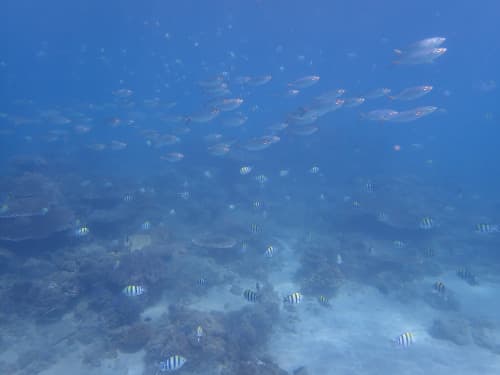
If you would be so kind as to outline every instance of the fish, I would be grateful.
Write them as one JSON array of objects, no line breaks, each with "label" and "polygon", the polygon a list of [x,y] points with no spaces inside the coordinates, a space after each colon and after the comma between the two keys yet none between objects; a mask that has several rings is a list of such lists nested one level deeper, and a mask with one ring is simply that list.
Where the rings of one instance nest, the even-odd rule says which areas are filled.
[{"label": "fish", "polygon": [[188,123],[204,123],[209,122],[216,118],[220,113],[220,109],[211,107],[213,108],[205,109],[202,111],[195,114],[191,115],[185,117],[185,122]]},{"label": "fish", "polygon": [[476,277],[469,269],[464,267],[460,267],[456,272],[457,276],[461,279],[467,282],[468,284],[473,286],[478,284]]},{"label": "fish", "polygon": [[123,199],[124,202],[129,203],[127,202],[132,202],[134,200],[134,196],[131,194],[125,194],[122,199]]},{"label": "fish", "polygon": [[382,211],[381,211],[377,213],[377,221],[384,223],[387,223],[389,221],[389,217],[388,214]]},{"label": "fish", "polygon": [[206,287],[207,285],[207,281],[204,277],[200,277],[196,282],[197,286],[200,287]]},{"label": "fish", "polygon": [[122,291],[123,294],[128,297],[133,297],[143,295],[146,291],[145,287],[144,287],[140,285],[127,285]]},{"label": "fish", "polygon": [[242,144],[242,146],[245,150],[250,151],[260,151],[268,148],[272,145],[275,144],[280,141],[280,137],[275,135],[263,135],[265,136],[257,137],[253,138],[249,140]]},{"label": "fish", "polygon": [[198,325],[200,326],[197,326],[196,331],[196,335],[197,341],[199,344],[201,340],[204,335],[204,331],[202,327],[202,326]]},{"label": "fish", "polygon": [[398,60],[393,61],[394,64],[398,64],[413,65],[431,63],[436,59],[442,56],[447,52],[447,48],[441,47],[437,48],[424,48],[420,49],[412,50],[405,52],[398,50],[393,51],[398,55]]},{"label": "fish", "polygon": [[75,235],[78,237],[82,237],[87,236],[90,232],[89,226],[83,225],[81,226],[75,230]]},{"label": "fish", "polygon": [[271,75],[262,75],[264,76],[260,76],[250,77],[250,78],[247,83],[250,85],[255,86],[261,86],[271,81],[272,77]]},{"label": "fish", "polygon": [[400,240],[394,240],[393,242],[393,246],[396,248],[401,249],[406,247],[407,245],[406,243]]},{"label": "fish", "polygon": [[150,221],[146,221],[141,224],[141,230],[145,231],[149,231],[151,229],[151,225]]},{"label": "fish", "polygon": [[184,154],[183,154],[179,152],[172,152],[160,157],[163,161],[164,160],[168,161],[172,163],[182,161],[180,160],[184,159]]},{"label": "fish", "polygon": [[320,295],[318,299],[319,304],[325,307],[329,307],[330,305],[329,299],[326,296]]},{"label": "fish", "polygon": [[266,257],[271,258],[273,257],[275,252],[275,248],[271,245],[270,245],[266,248],[265,255]]},{"label": "fish", "polygon": [[408,122],[416,120],[422,118],[431,114],[435,112],[438,108],[434,106],[422,106],[424,107],[419,107],[405,111],[399,112],[395,115],[389,119],[389,121],[396,122]]},{"label": "fish", "polygon": [[375,99],[387,96],[391,93],[391,89],[389,88],[378,88],[371,91],[364,95],[365,98],[368,99]]},{"label": "fish", "polygon": [[427,216],[422,218],[419,224],[419,227],[424,230],[430,230],[434,228],[435,226],[434,220],[430,217]]},{"label": "fish", "polygon": [[178,195],[181,199],[186,200],[188,200],[190,197],[190,193],[188,191],[184,191],[179,193],[178,194]]},{"label": "fish", "polygon": [[130,97],[133,93],[133,91],[129,89],[121,88],[123,89],[118,89],[112,92],[112,94],[116,97],[121,98],[123,98],[121,99]]},{"label": "fish", "polygon": [[423,86],[419,86],[407,88],[403,90],[399,93],[397,94],[392,96],[388,96],[390,99],[395,100],[401,100],[405,101],[414,100],[424,96],[428,94],[432,91],[433,87],[434,86],[426,85],[421,85]]},{"label": "fish", "polygon": [[231,149],[231,145],[228,143],[218,143],[208,148],[208,152],[213,155],[216,156],[223,156],[229,153]]},{"label": "fish", "polygon": [[261,201],[257,200],[253,202],[252,205],[254,209],[258,209],[262,208],[262,204],[263,205]]},{"label": "fish", "polygon": [[433,285],[433,291],[438,294],[440,295],[444,295],[446,292],[446,288],[444,284],[440,281],[436,281]]},{"label": "fish", "polygon": [[262,185],[265,184],[268,180],[268,178],[264,175],[262,174],[255,177],[255,178],[258,183]]},{"label": "fish", "polygon": [[239,171],[240,175],[247,175],[252,172],[253,167],[249,166],[245,166],[241,167]]},{"label": "fish", "polygon": [[284,297],[283,301],[284,303],[293,305],[296,304],[300,304],[302,300],[303,296],[300,292],[296,292]]},{"label": "fish", "polygon": [[248,118],[248,117],[240,113],[236,113],[226,118],[221,121],[222,125],[224,126],[233,128],[242,126],[243,125],[247,122]]},{"label": "fish", "polygon": [[316,133],[319,129],[319,127],[315,126],[303,126],[299,127],[294,127],[290,132],[295,135],[302,136],[308,136]]},{"label": "fish", "polygon": [[185,357],[178,355],[172,355],[164,361],[159,362],[159,370],[162,372],[166,372],[175,371],[183,367],[187,360]]},{"label": "fish", "polygon": [[86,147],[89,149],[95,151],[102,151],[106,149],[108,147],[104,144],[103,144],[97,143],[99,144],[91,144]]},{"label": "fish", "polygon": [[412,51],[439,47],[446,41],[446,37],[429,37],[431,38],[426,38],[413,43],[408,46],[407,50]]},{"label": "fish", "polygon": [[246,289],[243,294],[244,298],[249,302],[256,303],[254,302],[258,302],[259,298],[259,295],[255,292],[249,289]]},{"label": "fish", "polygon": [[280,177],[284,177],[288,176],[290,171],[288,169],[284,169],[279,171],[279,175]]},{"label": "fish", "polygon": [[364,119],[372,121],[389,121],[395,118],[399,113],[398,111],[391,109],[377,109],[379,110],[374,110],[363,114],[360,116]]},{"label": "fish", "polygon": [[435,250],[432,248],[428,247],[423,250],[423,255],[428,258],[434,257],[436,254],[435,255]]},{"label": "fish", "polygon": [[309,171],[312,174],[317,174],[320,170],[318,166],[314,166],[310,168]]},{"label": "fish", "polygon": [[394,344],[401,347],[406,348],[414,344],[415,341],[414,336],[411,332],[405,332],[400,335],[396,337],[393,341]]},{"label": "fish", "polygon": [[484,223],[477,223],[479,224],[475,224],[474,227],[476,233],[495,233],[500,232],[500,227],[499,225]]},{"label": "fish", "polygon": [[341,254],[337,254],[336,259],[336,261],[337,265],[341,265],[343,263],[343,259]]},{"label": "fish", "polygon": [[368,180],[365,184],[364,188],[365,192],[370,193],[374,193],[375,189],[375,187],[372,181]]},{"label": "fish", "polygon": [[266,128],[272,132],[279,132],[284,130],[288,128],[289,126],[289,124],[285,122],[279,122],[281,123],[276,123],[269,126]]},{"label": "fish", "polygon": [[241,98],[222,98],[211,103],[209,104],[213,107],[223,112],[232,111],[238,108],[245,101]]},{"label": "fish", "polygon": [[250,226],[250,231],[252,234],[256,234],[261,232],[262,230],[261,226],[258,224],[252,223]]},{"label": "fish", "polygon": [[115,140],[114,140],[110,142],[112,143],[111,144],[110,148],[115,151],[117,151],[125,149],[127,147],[127,143]]},{"label": "fish", "polygon": [[354,97],[352,98],[345,98],[343,104],[344,108],[352,108],[357,107],[365,102],[367,100],[363,97]]},{"label": "fish", "polygon": [[316,75],[310,75],[295,80],[289,83],[288,86],[292,88],[301,89],[309,87],[319,82],[320,78],[320,76]]}]

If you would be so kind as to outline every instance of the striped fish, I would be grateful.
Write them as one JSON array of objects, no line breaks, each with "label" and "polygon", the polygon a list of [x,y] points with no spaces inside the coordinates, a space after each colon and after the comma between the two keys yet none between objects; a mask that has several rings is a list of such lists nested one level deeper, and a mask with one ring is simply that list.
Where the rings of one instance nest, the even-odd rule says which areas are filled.
[{"label": "striped fish", "polygon": [[129,202],[133,201],[134,198],[132,194],[126,194],[125,196],[124,194],[123,201],[125,202]]},{"label": "striped fish", "polygon": [[444,295],[446,291],[445,284],[440,281],[438,281],[434,283],[433,288],[434,292],[438,293],[440,295]]},{"label": "striped fish", "polygon": [[259,295],[255,292],[249,289],[246,289],[243,294],[244,298],[248,301],[254,303],[258,301],[259,297]]},{"label": "striped fish", "polygon": [[421,229],[428,230],[433,229],[435,226],[434,220],[430,217],[423,217],[420,222],[419,226]]},{"label": "striped fish", "polygon": [[435,250],[432,248],[425,248],[423,251],[423,255],[428,258],[431,258],[435,256]]},{"label": "striped fish", "polygon": [[254,209],[260,209],[262,206],[262,202],[258,200],[257,200],[252,203],[254,204],[252,204]]},{"label": "striped fish", "polygon": [[261,184],[265,184],[268,180],[268,178],[264,175],[260,175],[256,176],[256,181]]},{"label": "striped fish", "polygon": [[285,297],[284,298],[284,303],[291,304],[299,304],[302,300],[303,295],[299,292],[295,292]]},{"label": "striped fish", "polygon": [[456,273],[458,277],[465,281],[470,285],[477,285],[478,283],[475,275],[468,269],[464,267],[462,267],[458,269]]},{"label": "striped fish", "polygon": [[252,234],[256,234],[261,233],[262,229],[259,224],[252,223],[250,226],[250,231]]},{"label": "striped fish", "polygon": [[202,277],[197,280],[197,286],[202,287],[206,287],[207,285],[207,280],[204,278]]},{"label": "striped fish", "polygon": [[240,168],[240,173],[241,175],[245,175],[249,174],[252,170],[252,167],[250,166],[244,166]]},{"label": "striped fish", "polygon": [[400,240],[394,240],[393,242],[393,246],[396,248],[401,249],[405,248],[407,245],[406,243]]},{"label": "striped fish", "polygon": [[486,223],[479,223],[474,226],[476,234],[477,233],[493,233],[498,232],[500,231],[500,227],[497,225],[490,224]]},{"label": "striped fish", "polygon": [[368,193],[373,193],[375,190],[374,184],[370,181],[368,181],[365,185],[365,191]]},{"label": "striped fish", "polygon": [[172,356],[166,359],[166,360],[159,363],[159,367],[161,372],[168,372],[177,370],[181,368],[186,362],[187,361],[185,357],[178,355],[172,355]]},{"label": "striped fish", "polygon": [[271,245],[270,245],[266,248],[265,255],[266,257],[271,258],[274,256],[275,250],[273,246]]},{"label": "striped fish", "polygon": [[393,340],[394,344],[398,345],[398,346],[406,348],[410,346],[415,342],[414,337],[414,335],[410,332],[405,332],[397,337]]},{"label": "striped fish", "polygon": [[329,299],[326,296],[320,295],[318,299],[318,301],[321,305],[325,307],[329,307],[330,305]]},{"label": "striped fish", "polygon": [[132,297],[139,296],[145,293],[146,291],[144,287],[139,285],[128,285],[122,290],[123,294],[129,297]]},{"label": "striped fish", "polygon": [[88,235],[90,232],[88,226],[84,225],[75,230],[75,235],[79,237],[83,237]]},{"label": "striped fish", "polygon": [[204,335],[204,331],[202,327],[203,326],[198,326],[196,330],[196,332],[197,342],[200,343],[201,339]]}]

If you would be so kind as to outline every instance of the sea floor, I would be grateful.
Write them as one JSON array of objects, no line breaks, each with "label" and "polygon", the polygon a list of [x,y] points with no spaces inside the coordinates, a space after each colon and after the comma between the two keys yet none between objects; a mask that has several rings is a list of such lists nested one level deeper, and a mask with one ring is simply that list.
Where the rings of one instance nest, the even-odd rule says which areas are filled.
[{"label": "sea floor", "polygon": [[[403,300],[390,294],[383,294],[373,287],[352,282],[346,282],[327,308],[319,305],[315,297],[305,295],[302,303],[292,307],[283,307],[267,346],[261,353],[268,355],[282,368],[291,374],[297,369],[305,365],[309,375],[321,374],[326,375],[382,374],[441,375],[495,375],[500,374],[500,356],[471,342],[464,345],[458,345],[450,341],[434,339],[427,331],[435,319],[443,319],[458,313],[434,309],[417,297]],[[39,353],[47,353],[47,346],[53,345],[52,356],[42,368],[34,368],[28,357],[22,370],[12,370],[9,375],[39,374],[44,375],[143,375],[145,370],[143,362],[144,351],[131,354],[119,353],[114,357],[101,360],[98,365],[91,363],[92,351],[98,350],[92,340],[86,345],[69,340],[57,344],[57,337],[63,337],[79,325],[72,313],[68,315],[63,320],[42,328],[29,324],[2,335],[1,369],[15,369],[10,365],[23,360],[22,356],[35,356]],[[500,326],[498,284],[487,282],[475,287],[469,286],[454,277],[451,270],[441,277],[454,292],[461,303],[460,314],[468,318],[486,319]],[[280,267],[271,270],[268,279],[280,297],[301,289],[291,281],[299,263],[293,255],[295,240],[276,239],[279,255]],[[240,309],[248,303],[242,298],[234,295],[227,285],[211,287],[201,298],[187,300],[188,307],[195,310],[228,312]],[[163,299],[143,312],[142,317],[154,320],[168,313],[168,300]],[[403,332],[412,332],[416,338],[414,344],[407,348],[397,347],[390,341]],[[417,282],[413,287],[418,290],[424,290],[436,280],[428,278]],[[241,287],[256,285],[254,279],[237,280]]]}]

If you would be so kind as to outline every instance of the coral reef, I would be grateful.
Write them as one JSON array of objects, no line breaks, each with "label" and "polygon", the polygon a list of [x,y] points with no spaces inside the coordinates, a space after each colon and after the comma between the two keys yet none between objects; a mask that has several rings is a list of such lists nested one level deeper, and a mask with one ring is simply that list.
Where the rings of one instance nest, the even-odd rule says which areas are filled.
[{"label": "coral reef", "polygon": [[448,319],[435,319],[432,325],[429,330],[429,334],[433,337],[437,339],[446,340],[450,341],[458,345],[467,345],[472,341],[471,336],[471,332],[469,323],[467,320],[460,318],[450,318]]},{"label": "coral reef", "polygon": [[123,327],[118,330],[119,331],[113,333],[112,335],[114,343],[120,351],[127,353],[131,353],[136,352],[142,349],[148,342],[152,336],[152,330],[147,324],[143,323],[138,323],[131,326]]},{"label": "coral reef", "polygon": [[70,228],[74,221],[73,212],[66,206],[64,197],[56,183],[41,174],[27,173],[21,176],[6,178],[0,181],[0,194],[9,197],[2,203],[3,207],[0,217],[0,240],[19,241],[31,239],[42,239]]},{"label": "coral reef", "polygon": [[329,251],[319,246],[310,245],[303,253],[301,260],[301,266],[297,272],[296,276],[299,281],[301,286],[301,290],[304,294],[333,296],[344,281],[344,276],[340,268],[336,262],[336,252]]}]

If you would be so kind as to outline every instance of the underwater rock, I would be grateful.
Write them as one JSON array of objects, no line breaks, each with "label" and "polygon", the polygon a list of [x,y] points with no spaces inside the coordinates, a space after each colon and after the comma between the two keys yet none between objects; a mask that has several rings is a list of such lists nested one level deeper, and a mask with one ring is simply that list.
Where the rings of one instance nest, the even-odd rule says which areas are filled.
[{"label": "underwater rock", "polygon": [[125,353],[133,353],[138,351],[142,349],[148,342],[152,336],[152,332],[149,326],[143,323],[139,323],[132,326],[124,327],[118,332],[113,335],[113,339],[116,344],[117,348],[121,351]]},{"label": "underwater rock", "polygon": [[428,331],[431,336],[437,339],[450,341],[458,345],[468,345],[471,341],[471,334],[469,324],[467,320],[459,318],[453,318],[449,319],[435,319],[432,325]]},{"label": "underwater rock", "polygon": [[455,296],[451,291],[447,291],[444,296],[438,293],[430,292],[425,293],[422,299],[432,307],[438,310],[449,311],[458,311],[460,307],[460,304],[458,300]]},{"label": "underwater rock", "polygon": [[[146,365],[152,369],[159,360],[175,353],[186,357],[188,361],[187,366],[192,369],[193,373],[204,373],[207,368],[216,369],[214,373],[221,374],[287,374],[271,363],[252,364],[256,357],[256,353],[264,346],[271,332],[272,326],[279,315],[279,306],[275,304],[263,304],[249,306],[241,310],[226,314],[219,312],[203,312],[192,310],[180,305],[169,305],[169,313],[162,317],[153,331],[153,336],[146,347]],[[203,327],[204,334],[199,343],[196,337],[196,327],[199,325]]]},{"label": "underwater rock", "polygon": [[300,280],[301,289],[304,293],[311,294],[320,294],[330,296],[335,294],[345,279],[343,274],[337,262],[336,253],[330,251],[325,255],[325,249],[317,247],[311,247],[303,253],[301,260],[301,266],[295,275]]},{"label": "underwater rock", "polygon": [[293,371],[293,375],[309,375],[309,373],[306,367],[305,366],[301,366]]},{"label": "underwater rock", "polygon": [[237,241],[233,238],[228,236],[215,234],[203,234],[192,239],[192,243],[197,246],[206,248],[217,249],[231,249],[236,245]]},{"label": "underwater rock", "polygon": [[481,323],[476,323],[472,325],[472,337],[476,345],[491,351],[496,354],[500,354],[500,329],[492,324],[485,323],[483,322]]},{"label": "underwater rock", "polygon": [[2,207],[0,215],[0,239],[8,241],[18,241],[47,238],[53,234],[69,229],[74,224],[74,214],[65,204],[64,197],[56,184],[49,179],[39,174],[28,173],[18,177],[7,177],[0,181],[0,196],[8,197],[0,203]]},{"label": "underwater rock", "polygon": [[144,234],[133,234],[135,235],[128,236],[127,240],[125,242],[125,246],[129,248],[131,252],[133,252],[141,250],[151,245],[152,241],[152,239],[150,235]]},{"label": "underwater rock", "polygon": [[282,369],[274,363],[266,360],[255,360],[253,361],[244,361],[240,362],[236,369],[234,373],[244,375],[289,375],[286,371]]}]

